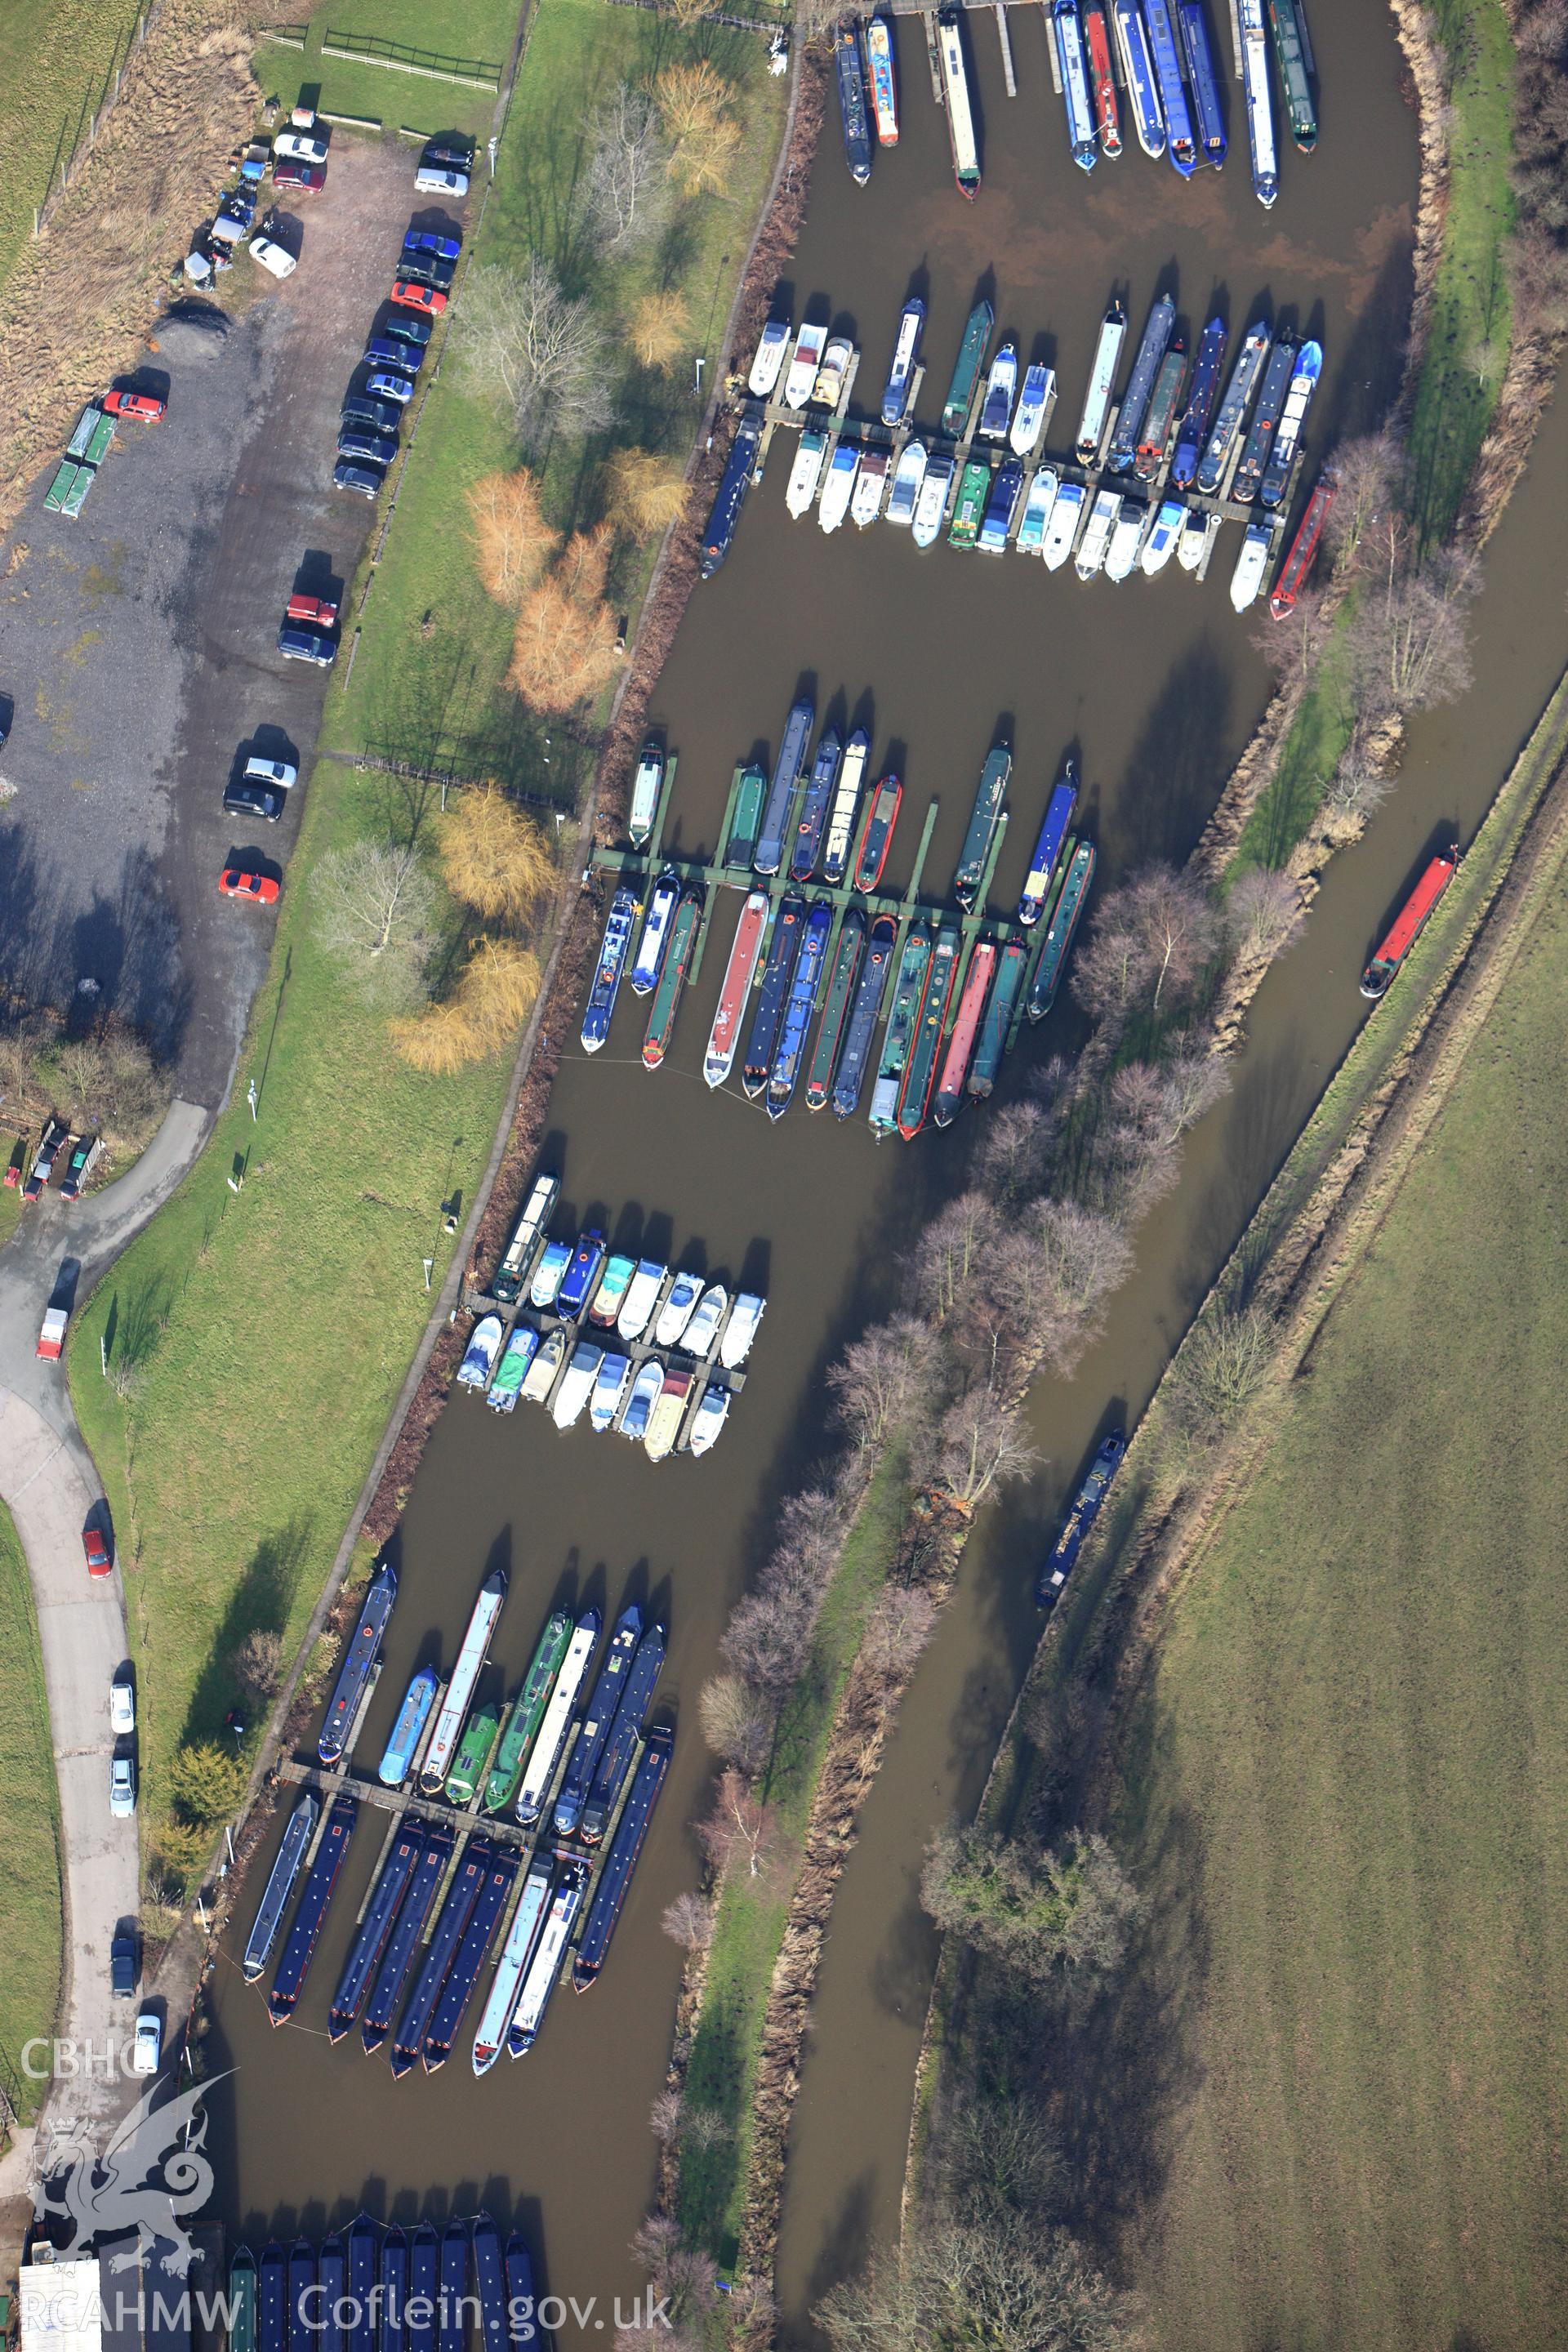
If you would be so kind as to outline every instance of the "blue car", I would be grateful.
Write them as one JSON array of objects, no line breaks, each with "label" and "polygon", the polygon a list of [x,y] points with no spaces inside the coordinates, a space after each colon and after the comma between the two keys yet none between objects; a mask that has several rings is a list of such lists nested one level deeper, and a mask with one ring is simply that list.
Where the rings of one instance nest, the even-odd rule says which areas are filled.
[{"label": "blue car", "polygon": [[460,252],[460,239],[426,231],[411,230],[406,233],[404,242],[405,255],[425,252],[450,260],[457,260]]},{"label": "blue car", "polygon": [[377,369],[368,376],[366,387],[367,393],[402,406],[412,399],[416,386],[409,378]]},{"label": "blue car", "polygon": [[606,1255],[606,1245],[604,1234],[596,1229],[588,1229],[580,1236],[561,1285],[556,1303],[558,1311],[564,1317],[577,1316],[582,1313],[604,1267]]},{"label": "blue car", "polygon": [[421,346],[377,335],[369,339],[363,356],[367,362],[393,367],[412,375],[416,375],[423,362],[424,352]]}]

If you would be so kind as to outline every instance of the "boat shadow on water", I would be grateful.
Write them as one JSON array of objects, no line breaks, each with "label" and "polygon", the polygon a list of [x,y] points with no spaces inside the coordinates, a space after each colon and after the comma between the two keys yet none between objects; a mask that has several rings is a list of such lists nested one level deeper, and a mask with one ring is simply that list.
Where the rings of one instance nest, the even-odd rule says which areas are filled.
[{"label": "boat shadow on water", "polygon": [[1216,793],[1216,749],[1226,741],[1235,692],[1235,677],[1206,634],[1203,633],[1173,668],[1137,739],[1118,798],[1115,864],[1119,871],[1132,870],[1153,860],[1184,860],[1212,809]]}]

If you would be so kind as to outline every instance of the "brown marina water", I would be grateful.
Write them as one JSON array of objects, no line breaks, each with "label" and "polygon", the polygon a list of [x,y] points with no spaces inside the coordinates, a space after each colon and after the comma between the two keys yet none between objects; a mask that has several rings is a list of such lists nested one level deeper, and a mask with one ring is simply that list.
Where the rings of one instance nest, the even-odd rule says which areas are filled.
[{"label": "brown marina water", "polygon": [[[564,1178],[558,1231],[594,1216],[618,1245],[700,1265],[770,1297],[746,1388],[713,1454],[653,1467],[630,1445],[458,1399],[434,1433],[399,1537],[400,1599],[361,1757],[374,1762],[415,1664],[452,1654],[480,1578],[500,1559],[511,1571],[495,1675],[511,1688],[556,1598],[648,1601],[671,1626],[663,1695],[679,1718],[674,1769],[607,1966],[585,2001],[559,1991],[535,2051],[476,2083],[468,2058],[482,1986],[448,2066],[397,2084],[350,2038],[330,2049],[324,2013],[382,1844],[383,1820],[363,1817],[295,2021],[275,2035],[231,1954],[219,1962],[215,2063],[237,2070],[212,2101],[224,2218],[251,2241],[337,2225],[362,2206],[387,2219],[442,2218],[480,2203],[529,2232],[551,2292],[600,2303],[562,2339],[601,2339],[641,2284],[626,2244],[653,2192],[649,2106],[663,2078],[680,1955],[658,1928],[660,1910],[698,1872],[691,1829],[710,1772],[693,1704],[727,1610],[765,1549],[772,1514],[823,1444],[821,1368],[886,1297],[900,1242],[963,1172],[965,1129],[879,1152],[865,1127],[794,1112],[776,1128],[734,1089],[710,1096],[699,1070],[737,901],[725,902],[662,1074],[638,1063],[643,1008],[626,994],[605,1052],[565,1063],[542,1159]],[[1141,1234],[1138,1270],[1073,1387],[1038,1392],[1034,1419],[1049,1469],[972,1545],[956,1600],[915,1684],[835,1914],[787,2181],[781,2284],[792,2333],[822,2287],[893,2223],[931,1953],[913,1897],[929,1828],[973,1796],[1036,1630],[1026,1591],[1041,1530],[1109,1409],[1133,1410],[1361,1017],[1354,982],[1368,939],[1437,816],[1472,825],[1550,687],[1560,613],[1545,501],[1521,500],[1499,535],[1479,616],[1487,691],[1416,732],[1407,780],[1365,845],[1334,869],[1302,947],[1266,986],[1233,1099],[1193,1138],[1181,1187]],[[905,877],[929,798],[942,802],[927,887],[950,874],[983,756],[998,730],[1014,744],[1013,822],[993,899],[1016,898],[1047,789],[1068,748],[1079,755],[1107,880],[1146,856],[1185,852],[1262,706],[1268,679],[1226,595],[1238,536],[1232,527],[1205,584],[1174,572],[1118,589],[847,528],[831,541],[783,511],[792,443],[780,438],[722,572],[693,598],[651,714],[681,758],[667,845],[712,847],[734,760],[769,747],[803,677],[827,714],[873,729],[873,761],[904,775],[907,797],[889,878]],[[927,419],[933,417],[976,282],[994,270],[998,327],[1062,374],[1053,447],[1071,436],[1098,321],[1115,283],[1138,332],[1150,299],[1169,284],[1190,341],[1219,295],[1236,329],[1264,295],[1326,345],[1315,446],[1375,412],[1398,375],[1416,163],[1390,25],[1346,0],[1314,8],[1326,124],[1316,158],[1287,157],[1280,204],[1265,215],[1249,195],[1245,154],[1188,188],[1133,149],[1087,181],[1069,163],[1037,15],[1013,13],[1019,97],[1005,99],[992,20],[973,21],[986,179],[973,207],[956,197],[916,26],[900,21],[903,138],[864,192],[852,188],[830,123],[795,269],[795,307],[849,326],[866,349],[858,406],[872,411],[910,280],[929,299]],[[1018,1058],[1060,1043],[1051,1025]]]}]

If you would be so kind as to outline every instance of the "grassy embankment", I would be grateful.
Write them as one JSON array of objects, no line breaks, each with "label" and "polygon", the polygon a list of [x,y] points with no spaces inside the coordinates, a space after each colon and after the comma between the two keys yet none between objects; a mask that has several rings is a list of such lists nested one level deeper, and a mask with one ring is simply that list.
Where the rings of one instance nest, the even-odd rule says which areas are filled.
[{"label": "grassy embankment", "polygon": [[[304,34],[302,49],[285,39],[268,40],[258,52],[256,72],[264,88],[292,105],[300,95],[327,112],[424,131],[457,131],[483,141],[489,136],[497,89],[471,86],[487,79],[471,71],[472,63],[504,75],[517,31],[518,0],[331,0],[293,31]],[[371,36],[405,49],[415,63],[468,74],[458,82],[402,69],[391,64],[322,55],[321,43],[328,31],[356,37]]]},{"label": "grassy embankment", "polygon": [[[1450,61],[1449,178],[1426,341],[1407,436],[1410,515],[1423,550],[1437,546],[1453,530],[1478,453],[1490,423],[1509,355],[1510,307],[1506,249],[1514,215],[1510,178],[1515,56],[1501,0],[1440,0],[1433,11],[1440,41]],[[1232,873],[1282,865],[1316,817],[1323,789],[1349,742],[1356,714],[1349,686],[1348,638],[1354,625],[1353,597],[1341,609],[1333,636],[1286,739],[1275,777],[1258,803],[1233,860]]]},{"label": "grassy embankment", "polygon": [[[794,1882],[794,1872],[773,1868],[759,1881],[731,1875],[721,1890],[698,2026],[685,2081],[687,2109],[712,2119],[717,2130],[680,2147],[675,2213],[687,2243],[706,2251],[723,2267],[733,2263],[737,2252],[750,2151],[753,2097],[768,1993],[784,1929]],[[851,1528],[819,1620],[810,1667],[782,1722],[777,1745],[779,1762],[765,1790],[786,1852],[797,1852],[810,1812],[837,1702],[858,1649],[866,1618],[884,1582],[895,1551],[909,1496],[900,1464],[879,1471]]]},{"label": "grassy embankment", "polygon": [[0,0],[0,289],[18,253],[31,236],[33,210],[43,203],[56,166],[70,155],[77,134],[101,101],[145,0],[60,0],[45,9],[31,0]]},{"label": "grassy embankment", "polygon": [[5,1857],[5,1899],[0,1904],[0,2053],[5,2087],[26,2115],[30,2111],[27,2094],[38,2088],[19,2073],[18,2053],[27,2038],[52,2032],[58,2007],[62,1940],[57,1796],[37,1627],[25,1560],[9,1515],[0,1507],[0,1852]]}]

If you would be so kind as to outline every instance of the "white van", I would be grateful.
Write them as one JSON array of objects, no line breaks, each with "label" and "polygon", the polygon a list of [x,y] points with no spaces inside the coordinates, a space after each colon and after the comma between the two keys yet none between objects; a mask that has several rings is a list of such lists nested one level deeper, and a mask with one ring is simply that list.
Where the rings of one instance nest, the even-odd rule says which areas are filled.
[{"label": "white van", "polygon": [[416,173],[415,185],[417,192],[443,194],[455,199],[466,198],[469,184],[468,175],[460,171],[430,165],[420,167]]}]

